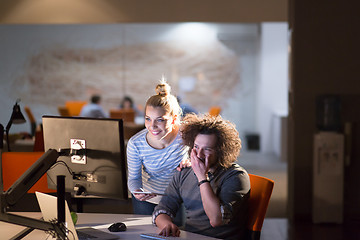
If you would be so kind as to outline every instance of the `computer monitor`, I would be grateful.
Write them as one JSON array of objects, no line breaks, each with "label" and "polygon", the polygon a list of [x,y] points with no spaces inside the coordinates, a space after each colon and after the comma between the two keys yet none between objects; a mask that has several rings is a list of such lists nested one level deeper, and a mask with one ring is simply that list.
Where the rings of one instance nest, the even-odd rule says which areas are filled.
[{"label": "computer monitor", "polygon": [[127,199],[128,197],[126,174],[125,151],[123,133],[123,122],[121,119],[89,118],[53,116],[42,116],[44,139],[44,143],[45,151],[49,149],[55,149],[60,153],[56,163],[47,172],[48,187],[51,189],[56,189],[56,179],[58,175],[65,175],[65,190],[73,195],[93,195],[106,198],[119,199]]}]

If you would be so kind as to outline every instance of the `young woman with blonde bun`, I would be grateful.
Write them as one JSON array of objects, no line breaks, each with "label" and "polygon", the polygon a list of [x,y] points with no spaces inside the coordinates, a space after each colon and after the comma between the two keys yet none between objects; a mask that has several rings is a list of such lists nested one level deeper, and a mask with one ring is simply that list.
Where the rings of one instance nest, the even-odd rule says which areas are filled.
[{"label": "young woman with blonde bun", "polygon": [[127,145],[128,187],[133,195],[132,201],[135,214],[151,215],[155,206],[159,203],[161,196],[164,192],[174,173],[184,167],[190,166],[187,147],[182,145],[182,139],[179,131],[182,112],[177,100],[171,93],[171,87],[163,79],[155,88],[156,94],[150,97],[145,104],[145,129],[134,135],[129,141]]}]

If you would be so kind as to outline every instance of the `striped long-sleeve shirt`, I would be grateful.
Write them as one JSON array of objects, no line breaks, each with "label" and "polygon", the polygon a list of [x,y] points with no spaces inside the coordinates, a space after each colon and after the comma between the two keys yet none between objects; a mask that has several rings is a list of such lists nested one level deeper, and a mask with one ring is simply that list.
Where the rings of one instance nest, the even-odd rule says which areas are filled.
[{"label": "striped long-sleeve shirt", "polygon": [[[128,182],[128,187],[130,191],[133,191],[142,188],[146,191],[162,193],[164,192],[173,175],[176,170],[176,168],[182,160],[188,158],[188,148],[182,145],[182,139],[179,133],[174,141],[170,145],[163,149],[155,149],[148,144],[146,140],[147,129],[145,129],[132,136],[127,145]],[[148,201],[156,204],[160,201],[160,197],[154,198]]]}]

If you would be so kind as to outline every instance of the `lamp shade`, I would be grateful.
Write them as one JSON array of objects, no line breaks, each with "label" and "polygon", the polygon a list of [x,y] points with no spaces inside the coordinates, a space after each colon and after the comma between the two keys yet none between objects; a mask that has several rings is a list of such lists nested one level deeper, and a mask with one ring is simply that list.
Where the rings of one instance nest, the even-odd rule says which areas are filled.
[{"label": "lamp shade", "polygon": [[20,100],[17,100],[13,108],[13,111],[9,121],[7,125],[5,130],[6,132],[6,139],[8,150],[10,153],[9,137],[9,131],[12,124],[18,124],[25,123],[26,121],[22,113],[21,112],[19,104],[18,106],[18,101]]},{"label": "lamp shade", "polygon": [[14,124],[18,124],[25,123],[26,121],[23,114],[21,113],[20,106],[16,103],[15,103],[11,117],[13,125]]}]

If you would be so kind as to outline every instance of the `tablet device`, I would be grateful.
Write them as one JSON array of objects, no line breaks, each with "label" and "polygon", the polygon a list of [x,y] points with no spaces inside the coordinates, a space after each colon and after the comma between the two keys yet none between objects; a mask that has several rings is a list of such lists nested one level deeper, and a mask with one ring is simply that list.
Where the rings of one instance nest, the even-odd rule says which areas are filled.
[{"label": "tablet device", "polygon": [[145,191],[134,191],[131,193],[136,194],[143,194],[156,195],[163,196],[166,194],[162,193],[158,193]]}]

